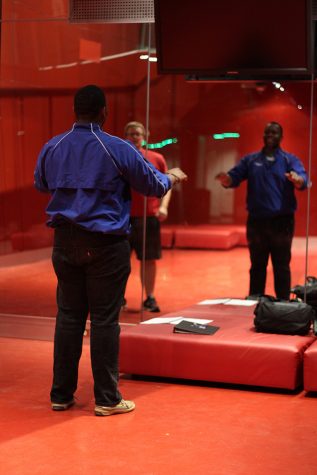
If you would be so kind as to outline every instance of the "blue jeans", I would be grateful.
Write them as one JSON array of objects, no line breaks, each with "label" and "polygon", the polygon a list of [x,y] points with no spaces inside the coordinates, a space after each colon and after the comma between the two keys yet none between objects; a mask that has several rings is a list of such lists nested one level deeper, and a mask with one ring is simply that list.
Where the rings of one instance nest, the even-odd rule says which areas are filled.
[{"label": "blue jeans", "polygon": [[51,392],[51,401],[61,403],[71,400],[77,388],[79,360],[81,356],[83,339],[87,317],[90,312],[91,328],[90,341],[91,361],[94,383],[95,404],[108,406],[117,404],[122,398],[118,388],[119,322],[119,315],[127,281],[130,271],[130,247],[126,237],[90,232],[69,223],[56,228],[55,232],[52,262],[58,280],[57,291],[57,300],[58,310],[55,329],[53,382]]}]

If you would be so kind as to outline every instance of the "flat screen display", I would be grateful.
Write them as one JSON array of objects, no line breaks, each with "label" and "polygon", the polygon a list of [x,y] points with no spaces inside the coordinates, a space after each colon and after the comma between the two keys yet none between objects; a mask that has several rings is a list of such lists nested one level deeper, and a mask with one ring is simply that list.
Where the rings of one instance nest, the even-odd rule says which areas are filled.
[{"label": "flat screen display", "polygon": [[156,44],[158,59],[158,73],[211,75],[218,74],[234,75],[245,73],[257,75],[300,74],[312,72],[312,35],[311,0],[154,0],[155,13]]}]

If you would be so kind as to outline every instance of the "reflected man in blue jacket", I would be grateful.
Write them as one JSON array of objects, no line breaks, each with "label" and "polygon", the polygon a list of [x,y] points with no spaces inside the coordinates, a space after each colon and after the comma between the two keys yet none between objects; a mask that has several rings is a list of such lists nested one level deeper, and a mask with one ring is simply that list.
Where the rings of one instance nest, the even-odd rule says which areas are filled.
[{"label": "reflected man in blue jacket", "polygon": [[77,388],[78,370],[87,316],[90,312],[91,328],[90,340],[91,350],[91,362],[94,380],[95,414],[101,416],[130,412],[135,408],[135,403],[123,399],[118,388],[119,314],[130,269],[130,250],[128,240],[131,197],[130,186],[143,195],[162,197],[175,184],[186,179],[186,175],[178,168],[168,170],[166,174],[159,172],[131,145],[119,138],[105,133],[102,128],[106,118],[106,100],[103,91],[95,85],[89,85],[82,88],[75,94],[74,101],[75,123],[70,130],[49,140],[40,152],[35,170],[35,185],[38,190],[50,193],[51,197],[46,210],[49,217],[47,224],[55,230],[52,260],[58,282],[57,291],[57,315],[54,342],[54,364],[51,397],[52,409],[58,411],[66,410],[74,404],[74,394]]},{"label": "reflected man in blue jacket", "polygon": [[263,138],[264,146],[261,151],[247,155],[240,160],[237,165],[226,173],[222,172],[215,177],[224,188],[231,188],[238,187],[243,180],[247,180],[247,208],[248,212],[247,227],[247,237],[251,263],[249,295],[258,296],[265,293],[265,289],[268,260],[270,255],[273,268],[275,293],[278,298],[288,300],[291,286],[291,277],[290,268],[292,239],[294,234],[294,215],[297,205],[294,189],[303,190],[307,188],[307,177],[304,167],[299,158],[281,149],[280,144],[283,137],[283,128],[278,122],[271,122],[266,125]]}]

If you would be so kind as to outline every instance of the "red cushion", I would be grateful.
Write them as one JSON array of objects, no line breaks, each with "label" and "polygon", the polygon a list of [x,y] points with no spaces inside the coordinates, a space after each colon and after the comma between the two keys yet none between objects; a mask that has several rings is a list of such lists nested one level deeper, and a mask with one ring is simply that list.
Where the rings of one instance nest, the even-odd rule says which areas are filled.
[{"label": "red cushion", "polygon": [[171,248],[173,247],[174,235],[174,231],[172,227],[162,226],[161,229],[161,244],[163,248]]},{"label": "red cushion", "polygon": [[313,341],[313,337],[306,337],[255,333],[253,325],[253,313],[254,307],[237,307],[225,305],[207,306],[198,305],[169,315],[208,318],[215,320],[210,324],[221,327],[214,335],[174,334],[172,325],[168,324],[151,325],[141,324],[135,326],[123,327],[121,335],[120,354],[120,371],[133,374],[200,380],[227,383],[294,389],[302,383],[302,372],[303,354],[305,350]]},{"label": "red cushion", "polygon": [[24,232],[16,232],[11,235],[11,242],[13,250],[22,251],[22,250],[35,249],[52,246],[53,242],[53,230],[44,224],[40,225],[35,225],[30,228]]},{"label": "red cushion", "polygon": [[304,378],[304,389],[307,391],[317,391],[317,339],[306,351],[304,355],[304,370],[303,374]]},{"label": "red cushion", "polygon": [[238,244],[239,240],[239,234],[233,230],[215,228],[211,226],[209,227],[199,227],[179,228],[175,230],[175,247],[180,248],[216,249],[230,249]]},{"label": "red cushion", "polygon": [[217,229],[229,230],[238,234],[239,238],[237,245],[240,246],[247,246],[246,227],[245,225],[241,225],[229,224],[227,225],[213,225],[214,228]]}]

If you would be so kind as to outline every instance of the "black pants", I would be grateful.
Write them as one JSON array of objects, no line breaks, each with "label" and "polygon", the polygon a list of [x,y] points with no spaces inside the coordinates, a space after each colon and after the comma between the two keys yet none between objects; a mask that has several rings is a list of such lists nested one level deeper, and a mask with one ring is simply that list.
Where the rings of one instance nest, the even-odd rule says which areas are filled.
[{"label": "black pants", "polygon": [[72,399],[77,387],[79,361],[81,356],[83,337],[87,317],[90,312],[91,328],[90,342],[91,348],[91,362],[93,374],[95,402],[99,405],[115,405],[122,399],[118,387],[118,362],[120,326],[118,322],[121,305],[130,269],[130,245],[125,237],[86,231],[78,227],[69,224],[56,228],[52,258],[54,269],[58,280],[57,293],[58,310],[56,323],[54,343],[54,359],[53,382],[51,392],[51,400],[55,402],[66,402]]},{"label": "black pants", "polygon": [[271,256],[274,278],[274,287],[277,298],[289,300],[291,282],[290,264],[291,258],[291,248],[294,231],[294,216],[290,215],[270,218],[257,219],[249,216],[247,223],[247,236],[251,262],[249,295],[265,294],[266,275],[269,256]]}]

